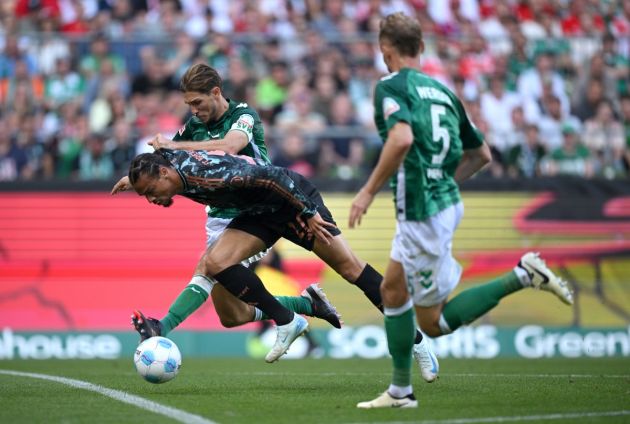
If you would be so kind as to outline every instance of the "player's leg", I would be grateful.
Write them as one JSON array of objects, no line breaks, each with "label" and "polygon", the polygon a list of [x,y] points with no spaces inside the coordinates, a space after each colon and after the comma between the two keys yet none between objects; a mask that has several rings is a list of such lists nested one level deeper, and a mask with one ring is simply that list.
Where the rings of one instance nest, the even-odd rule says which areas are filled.
[{"label": "player's leg", "polygon": [[389,351],[392,357],[393,371],[391,383],[385,392],[373,400],[356,404],[360,408],[405,407],[417,407],[417,401],[414,396],[411,384],[411,373],[412,351],[416,331],[414,320],[413,304],[408,292],[405,277],[405,273],[401,264],[391,259],[381,285],[384,314],[384,319]]},{"label": "player's leg", "polygon": [[433,337],[451,333],[461,326],[472,322],[498,305],[501,299],[524,288],[530,287],[552,292],[565,304],[573,304],[573,296],[566,283],[554,274],[535,253],[527,252],[511,272],[505,274],[486,283],[464,290],[440,307],[418,312],[422,330]]},{"label": "player's leg", "polygon": [[[564,303],[572,303],[572,296],[565,283],[551,272],[537,255],[532,253],[525,254],[517,266],[510,272],[486,283],[463,291],[446,303],[446,299],[456,286],[461,276],[461,268],[452,255],[452,238],[463,213],[461,204],[450,207],[417,226],[418,254],[425,259],[415,262],[416,266],[421,266],[413,275],[427,276],[419,283],[423,286],[436,287],[435,291],[422,293],[418,298],[417,316],[423,331],[430,336],[435,337],[450,333],[458,328],[475,320],[497,306],[501,299],[526,287],[537,287],[555,293]],[[432,254],[437,259],[431,260]]]},{"label": "player's leg", "polygon": [[241,261],[253,255],[267,247],[264,241],[260,238],[241,230],[228,227],[217,241],[208,251],[204,258],[204,275],[213,277],[229,292],[237,298],[248,304],[255,304],[277,324],[277,339],[272,349],[265,358],[267,362],[273,362],[279,359],[288,349],[291,343],[298,337],[308,330],[308,322],[303,317],[284,307],[267,291],[259,277],[250,269],[242,265]]}]

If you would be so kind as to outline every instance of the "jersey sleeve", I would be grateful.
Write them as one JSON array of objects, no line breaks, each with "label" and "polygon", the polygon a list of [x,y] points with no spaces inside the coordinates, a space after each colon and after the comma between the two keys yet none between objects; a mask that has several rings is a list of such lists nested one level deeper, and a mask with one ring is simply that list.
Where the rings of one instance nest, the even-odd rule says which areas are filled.
[{"label": "jersey sleeve", "polygon": [[255,119],[253,115],[245,112],[236,117],[235,122],[231,126],[228,131],[239,131],[245,134],[249,143],[253,142],[254,136],[254,129]]},{"label": "jersey sleeve", "polygon": [[379,81],[375,90],[375,101],[374,108],[379,110],[382,115],[387,132],[398,122],[405,122],[411,125],[411,115],[406,97],[402,91],[398,89],[395,83],[397,80],[393,79],[389,79],[384,81]]},{"label": "jersey sleeve", "polygon": [[482,134],[469,119],[463,106],[460,100],[456,98],[456,103],[459,115],[460,127],[460,137],[462,141],[463,150],[477,149],[483,145],[484,139]]}]

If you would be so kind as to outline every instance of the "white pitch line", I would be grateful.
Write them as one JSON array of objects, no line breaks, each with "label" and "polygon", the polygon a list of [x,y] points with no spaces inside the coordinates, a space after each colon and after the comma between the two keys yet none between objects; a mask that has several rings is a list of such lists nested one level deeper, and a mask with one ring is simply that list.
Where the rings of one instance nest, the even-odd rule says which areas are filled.
[{"label": "white pitch line", "polygon": [[84,381],[43,374],[22,372],[7,370],[0,370],[0,374],[34,378],[56,382],[80,389],[95,392],[121,402],[129,404],[154,413],[166,416],[182,423],[201,424],[216,424],[216,423],[201,416],[193,414],[171,407],[160,404],[141,397],[117,390],[111,389]]},{"label": "white pitch line", "polygon": [[[398,421],[374,422],[374,424],[465,424],[488,423],[501,423],[508,422],[531,421],[570,419],[576,419],[600,417],[612,417],[630,415],[630,410],[620,410],[618,411],[586,412],[582,413],[564,413],[518,416],[500,416],[490,417],[468,418],[463,418],[436,420],[406,421]],[[367,424],[365,423],[355,423],[358,424]]]},{"label": "white pitch line", "polygon": [[[531,378],[600,378],[623,379],[630,379],[630,374],[525,374],[503,373],[490,373],[486,374],[480,373],[441,373],[439,377],[490,377],[503,378],[508,377]],[[367,375],[372,376],[391,376],[391,373],[355,372],[324,372],[320,373],[312,372],[262,372],[218,372],[215,374],[228,375],[250,375],[265,376],[300,375],[333,376],[363,376]]]}]

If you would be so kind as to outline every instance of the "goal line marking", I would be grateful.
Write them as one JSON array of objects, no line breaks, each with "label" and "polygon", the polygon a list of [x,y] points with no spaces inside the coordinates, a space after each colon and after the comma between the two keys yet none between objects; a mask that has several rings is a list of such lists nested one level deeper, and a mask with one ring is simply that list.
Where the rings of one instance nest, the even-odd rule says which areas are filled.
[{"label": "goal line marking", "polygon": [[52,381],[83,390],[91,391],[106,396],[123,403],[138,407],[147,411],[162,415],[183,423],[200,424],[216,424],[216,423],[201,416],[171,407],[163,405],[141,397],[132,394],[117,390],[111,389],[84,381],[51,375],[23,372],[8,370],[0,370],[0,374],[34,378],[44,380]]}]

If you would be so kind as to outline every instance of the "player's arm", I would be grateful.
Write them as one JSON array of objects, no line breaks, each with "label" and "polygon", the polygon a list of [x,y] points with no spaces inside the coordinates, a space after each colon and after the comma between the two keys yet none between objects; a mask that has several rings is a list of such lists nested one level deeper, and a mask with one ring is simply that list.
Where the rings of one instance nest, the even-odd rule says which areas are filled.
[{"label": "player's arm", "polygon": [[455,176],[454,177],[457,183],[461,183],[469,178],[489,163],[490,163],[492,158],[490,149],[485,141],[479,148],[464,150],[462,158],[455,172]]},{"label": "player's arm", "polygon": [[354,228],[355,224],[360,224],[362,216],[366,213],[376,194],[385,183],[397,170],[403,161],[413,142],[413,135],[411,127],[408,123],[400,121],[393,125],[390,130],[377,164],[366,183],[357,194],[352,203],[349,218],[349,227]]},{"label": "player's arm", "polygon": [[223,151],[229,154],[236,154],[248,145],[249,139],[245,132],[238,130],[230,130],[223,139],[214,139],[206,141],[176,141],[170,140],[161,134],[157,134],[157,136],[147,143],[156,149],[165,148],[175,150],[199,150],[214,151],[218,150]]}]

